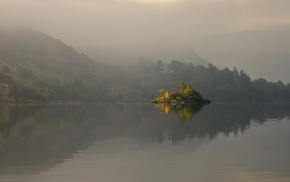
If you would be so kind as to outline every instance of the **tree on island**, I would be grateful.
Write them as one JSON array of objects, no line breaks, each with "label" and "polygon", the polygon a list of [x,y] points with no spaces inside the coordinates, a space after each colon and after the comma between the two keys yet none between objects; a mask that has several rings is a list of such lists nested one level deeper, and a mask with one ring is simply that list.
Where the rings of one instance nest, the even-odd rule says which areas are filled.
[{"label": "tree on island", "polygon": [[193,89],[191,85],[189,84],[185,84],[181,82],[178,83],[178,88],[180,89],[179,93],[173,92],[169,92],[163,89],[161,89],[159,90],[160,96],[154,99],[153,103],[210,103],[210,101],[203,98],[200,93]]}]

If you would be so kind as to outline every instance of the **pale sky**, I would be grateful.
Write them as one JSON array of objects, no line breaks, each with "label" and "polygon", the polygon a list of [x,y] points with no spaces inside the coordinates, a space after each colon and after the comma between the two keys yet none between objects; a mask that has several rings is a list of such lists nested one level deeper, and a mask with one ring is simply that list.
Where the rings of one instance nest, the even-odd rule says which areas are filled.
[{"label": "pale sky", "polygon": [[92,40],[92,36],[99,40],[103,41],[106,39],[118,39],[121,37],[139,37],[140,34],[144,36],[156,36],[159,34],[165,34],[174,38],[183,40],[193,36],[215,34],[262,28],[282,24],[290,24],[290,0],[0,0],[0,26],[18,24],[27,25],[61,39],[72,44]]}]

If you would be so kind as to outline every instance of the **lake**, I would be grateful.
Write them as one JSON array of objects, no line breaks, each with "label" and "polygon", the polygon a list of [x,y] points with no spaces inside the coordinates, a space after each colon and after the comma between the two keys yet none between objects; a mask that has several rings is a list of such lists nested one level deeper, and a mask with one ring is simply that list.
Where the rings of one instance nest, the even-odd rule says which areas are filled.
[{"label": "lake", "polygon": [[274,103],[253,104],[241,103],[214,103],[204,106],[184,106],[141,104],[49,104],[45,105],[25,104],[0,104],[0,182],[77,182],[81,181],[92,182],[211,182],[265,182],[290,181],[290,104]]}]

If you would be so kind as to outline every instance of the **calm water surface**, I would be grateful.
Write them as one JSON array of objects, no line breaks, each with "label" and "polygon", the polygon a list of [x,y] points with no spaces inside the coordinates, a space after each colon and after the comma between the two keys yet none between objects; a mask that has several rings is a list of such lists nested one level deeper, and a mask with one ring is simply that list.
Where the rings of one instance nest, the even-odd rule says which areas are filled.
[{"label": "calm water surface", "polygon": [[85,104],[65,105],[0,105],[0,181],[37,182],[131,182],[231,182],[262,182],[290,181],[290,104],[213,104],[205,106],[179,106],[140,104]]}]

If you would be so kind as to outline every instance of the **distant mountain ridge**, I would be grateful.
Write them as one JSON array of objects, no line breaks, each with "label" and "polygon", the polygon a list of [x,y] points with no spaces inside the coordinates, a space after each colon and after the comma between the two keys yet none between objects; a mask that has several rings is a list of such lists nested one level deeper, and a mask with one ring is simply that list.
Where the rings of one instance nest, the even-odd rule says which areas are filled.
[{"label": "distant mountain ridge", "polygon": [[163,63],[169,63],[173,60],[176,60],[187,63],[192,63],[196,65],[202,65],[206,66],[209,62],[198,55],[198,53],[190,47],[187,43],[180,41],[174,39],[169,36],[164,35],[160,36],[152,35],[145,38],[141,35],[139,35],[138,40],[133,41],[129,43],[125,43],[127,42],[125,38],[121,39],[125,46],[119,45],[115,46],[91,45],[77,45],[78,50],[82,51],[98,62],[101,62],[122,67],[128,67],[132,65],[137,63],[139,58],[142,57],[153,61],[162,60]]},{"label": "distant mountain ridge", "polygon": [[84,54],[80,54],[71,47],[66,45],[60,40],[55,39],[43,33],[29,29],[23,29],[11,32],[0,31],[0,70],[1,74],[0,91],[2,92],[0,96],[0,101],[15,101],[20,102],[29,100],[32,101],[62,101],[75,100],[100,101],[109,100],[120,95],[123,95],[129,84],[132,77],[131,73],[119,68],[100,63],[97,63]]},{"label": "distant mountain ridge", "polygon": [[267,80],[276,81],[281,80],[286,83],[290,83],[290,71],[289,73],[290,65],[290,26],[283,26],[270,29],[260,30],[255,30],[232,33],[202,37],[196,37],[190,40],[194,49],[204,58],[216,65],[222,67],[236,67],[247,70],[248,73],[255,78],[266,78]]}]

